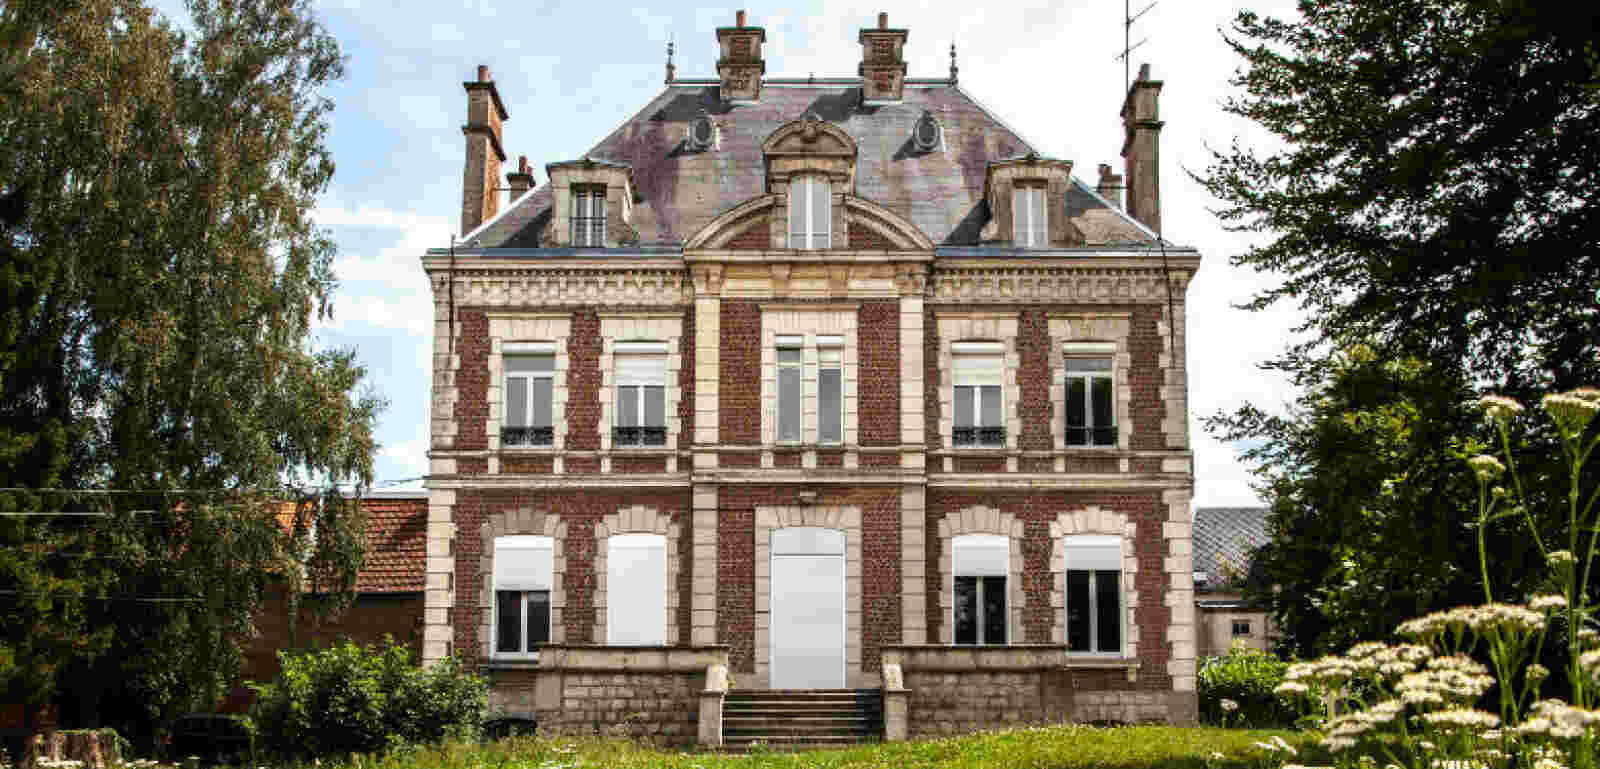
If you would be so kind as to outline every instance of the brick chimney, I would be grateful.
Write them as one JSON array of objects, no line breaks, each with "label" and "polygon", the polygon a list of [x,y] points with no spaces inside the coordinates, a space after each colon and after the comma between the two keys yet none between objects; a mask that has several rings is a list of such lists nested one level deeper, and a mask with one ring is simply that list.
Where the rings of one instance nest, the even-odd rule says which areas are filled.
[{"label": "brick chimney", "polygon": [[760,47],[765,40],[765,28],[746,25],[746,12],[740,9],[736,14],[736,26],[717,28],[716,33],[720,49],[720,56],[716,66],[721,82],[721,99],[730,102],[754,102],[759,100],[761,80],[766,68]]},{"label": "brick chimney", "polygon": [[863,79],[863,100],[867,105],[897,103],[902,100],[905,76],[907,68],[904,58],[904,45],[908,38],[908,31],[904,29],[892,29],[888,27],[887,13],[879,12],[877,28],[865,28],[860,30],[858,38],[863,48],[863,57],[857,71]]},{"label": "brick chimney", "polygon": [[503,121],[510,119],[486,66],[478,65],[476,80],[463,83],[467,95],[468,117],[462,129],[466,144],[461,224],[461,234],[471,232],[498,213],[498,187],[501,165],[506,159],[501,139]]},{"label": "brick chimney", "polygon": [[532,170],[529,165],[526,156],[519,156],[517,171],[505,175],[511,189],[510,200],[513,203],[534,186],[534,179]]},{"label": "brick chimney", "polygon": [[1115,208],[1122,210],[1123,176],[1119,174],[1113,174],[1110,164],[1100,164],[1098,168],[1099,178],[1096,188],[1096,193],[1110,203]]},{"label": "brick chimney", "polygon": [[1130,85],[1121,114],[1125,131],[1125,141],[1121,153],[1125,161],[1126,197],[1126,209],[1131,216],[1159,234],[1161,230],[1159,176],[1159,136],[1163,123],[1159,118],[1158,103],[1162,82],[1149,79],[1149,64],[1142,64],[1137,79]]}]

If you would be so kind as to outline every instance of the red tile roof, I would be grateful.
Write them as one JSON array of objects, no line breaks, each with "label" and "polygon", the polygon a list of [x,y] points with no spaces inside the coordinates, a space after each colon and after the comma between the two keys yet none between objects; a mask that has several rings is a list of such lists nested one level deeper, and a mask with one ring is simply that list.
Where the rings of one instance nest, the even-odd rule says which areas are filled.
[{"label": "red tile roof", "polygon": [[363,504],[367,517],[367,546],[365,564],[357,576],[356,593],[400,593],[421,592],[424,588],[425,549],[427,518],[427,500],[425,496],[385,496],[365,497]]}]

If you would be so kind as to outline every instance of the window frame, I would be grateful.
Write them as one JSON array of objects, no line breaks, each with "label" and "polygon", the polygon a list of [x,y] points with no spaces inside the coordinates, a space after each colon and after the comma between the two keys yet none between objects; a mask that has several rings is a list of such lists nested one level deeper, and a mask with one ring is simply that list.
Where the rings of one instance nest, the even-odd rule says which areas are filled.
[{"label": "window frame", "polygon": [[[1247,638],[1251,637],[1252,631],[1252,623],[1250,619],[1246,618],[1230,618],[1231,628],[1231,638]],[[1239,632],[1242,625],[1244,632]]]},{"label": "window frame", "polygon": [[[1068,534],[1061,537],[1064,559],[1062,574],[1063,601],[1062,612],[1063,642],[1067,645],[1069,654],[1088,656],[1124,656],[1129,642],[1127,607],[1128,573],[1123,565],[1125,541],[1123,537],[1106,534]],[[1100,649],[1100,637],[1099,572],[1114,572],[1118,582],[1113,592],[1118,602],[1112,614],[1117,627],[1117,649]],[[1086,572],[1088,577],[1088,649],[1072,649],[1072,575],[1076,572]],[[1112,568],[1073,568],[1074,549],[1080,552],[1084,550],[1099,550],[1101,557],[1106,552],[1114,550],[1116,567]]]},{"label": "window frame", "polygon": [[[668,430],[667,403],[667,361],[669,345],[665,342],[647,341],[615,342],[611,353],[612,379],[612,404],[611,415],[612,429],[611,444],[613,449],[661,449],[666,447]],[[624,366],[623,360],[648,360],[655,365],[654,384],[636,383],[624,383],[620,375]],[[646,425],[646,391],[651,387],[661,388],[661,425]],[[630,426],[620,425],[624,388],[635,389],[635,414],[639,424]],[[636,441],[624,441],[624,430],[635,430]],[[655,437],[659,437],[659,442],[650,441]]]},{"label": "window frame", "polygon": [[[1002,341],[956,341],[951,343],[951,447],[965,449],[1002,449],[1008,446],[1005,386],[1005,346]],[[958,422],[959,411],[955,406],[963,389],[972,389],[972,425],[963,425]],[[984,388],[993,388],[997,403],[998,424],[992,425],[984,423]],[[971,365],[963,366],[963,360],[982,360],[990,362],[985,373],[976,373]],[[962,431],[971,431],[970,436]]]},{"label": "window frame", "polygon": [[571,212],[569,218],[569,229],[572,245],[576,247],[604,247],[606,243],[607,225],[607,203],[606,184],[578,183],[570,186],[571,204]]},{"label": "window frame", "polygon": [[[781,334],[776,336],[774,344],[775,360],[774,374],[775,386],[773,413],[774,443],[781,445],[800,445],[805,442],[806,428],[804,417],[805,387],[805,345],[803,336],[795,334]],[[795,429],[793,438],[784,438],[783,433],[784,394],[783,373],[787,370],[794,370],[795,392],[793,399]],[[785,351],[794,351],[796,360],[787,361],[783,359]]]},{"label": "window frame", "polygon": [[[976,646],[1007,645],[1012,643],[1011,611],[1011,583],[1010,564],[1012,543],[1010,537],[998,534],[968,533],[950,537],[951,559],[951,646]],[[959,614],[962,594],[959,586],[959,580],[970,577],[976,581],[973,597],[974,605],[973,618],[976,641],[970,645],[960,642]],[[991,619],[988,615],[985,582],[993,577],[1001,580],[999,618],[1004,637],[998,641],[987,639],[987,630]],[[971,561],[978,559],[960,557],[960,551],[968,549],[993,549],[996,544],[1001,545],[999,563],[973,567]]]},{"label": "window frame", "polygon": [[[671,568],[667,545],[669,539],[663,534],[641,532],[619,532],[606,538],[606,566],[605,645],[646,648],[668,645],[666,592],[668,588],[667,576]],[[653,596],[662,603],[655,619],[659,626],[660,642],[622,643],[617,640],[618,629],[626,624],[618,620],[632,618],[642,622],[635,616],[647,613],[624,611],[615,599],[621,593]],[[653,586],[640,586],[636,579],[623,587],[614,572],[619,563],[616,552],[617,547],[630,548],[659,548],[662,567],[659,582]],[[643,542],[647,537],[650,541],[649,545],[634,544]]]},{"label": "window frame", "polygon": [[[1018,248],[1046,248],[1049,244],[1049,212],[1047,186],[1041,181],[1013,181],[1012,197],[1013,245]],[[1040,221],[1035,221],[1036,215]]]},{"label": "window frame", "polygon": [[[791,250],[826,250],[832,247],[832,192],[831,181],[826,174],[807,173],[794,175],[789,181],[786,243]],[[819,216],[816,206],[819,185],[826,202]],[[797,234],[795,219],[798,208],[804,219]]]},{"label": "window frame", "polygon": [[[500,364],[502,379],[501,397],[500,446],[504,448],[553,448],[555,444],[555,400],[557,361],[556,342],[508,342],[503,345]],[[533,383],[539,379],[550,380],[549,395],[550,426],[532,425],[535,403]],[[525,401],[521,424],[511,425],[510,392],[513,378],[524,382]],[[550,369],[546,371],[509,371],[509,359],[545,357],[550,358]],[[509,441],[510,430],[528,430],[526,441]],[[546,432],[541,435],[531,431],[543,428]]]},{"label": "window frame", "polygon": [[[817,413],[815,443],[819,445],[832,446],[843,446],[845,434],[845,385],[844,340],[842,335],[817,335],[816,340],[817,361],[816,368],[816,405]],[[824,414],[823,375],[825,371],[837,372],[837,436],[830,439],[823,435]],[[804,353],[802,349],[802,404],[804,401]],[[800,433],[804,436],[803,425]]]},{"label": "window frame", "polygon": [[[538,659],[539,652],[536,646],[553,643],[555,626],[554,553],[554,538],[549,536],[515,534],[496,537],[493,541],[494,565],[490,580],[490,594],[493,602],[489,635],[491,659]],[[527,587],[516,584],[502,589],[502,559],[517,551],[528,552],[538,550],[549,550],[550,573],[538,575],[544,579],[545,587]],[[501,593],[511,593],[518,597],[518,649],[509,651],[500,649],[501,613]],[[528,632],[528,595],[544,592],[547,601],[545,641],[531,645]]]},{"label": "window frame", "polygon": [[[1063,356],[1062,424],[1064,447],[1068,449],[1116,449],[1121,444],[1120,426],[1117,419],[1117,383],[1116,356],[1113,352],[1095,353],[1080,351],[1066,351]],[[1109,424],[1099,425],[1095,423],[1093,386],[1097,380],[1104,381],[1110,389]],[[1075,427],[1068,422],[1071,412],[1070,390],[1075,380],[1082,380],[1084,385],[1084,412],[1086,425]],[[1082,371],[1070,371],[1070,361],[1085,360],[1105,361],[1107,365],[1104,370]],[[1109,430],[1113,439],[1108,443],[1096,443],[1096,431]],[[1075,429],[1084,434],[1086,443],[1072,443]]]}]

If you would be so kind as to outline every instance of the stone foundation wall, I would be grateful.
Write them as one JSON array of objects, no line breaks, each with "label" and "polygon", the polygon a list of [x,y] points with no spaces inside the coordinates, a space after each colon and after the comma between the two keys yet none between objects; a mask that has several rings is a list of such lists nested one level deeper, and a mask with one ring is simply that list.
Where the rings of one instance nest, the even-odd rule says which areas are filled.
[{"label": "stone foundation wall", "polygon": [[1139,676],[1140,661],[1123,659],[1087,660],[1068,656],[1063,645],[1020,645],[987,647],[919,646],[887,646],[883,654],[886,740],[939,736],[1021,725],[1069,721],[1135,723],[1156,722],[1186,724],[1196,721],[1197,702],[1193,692],[1108,688]]},{"label": "stone foundation wall", "polygon": [[698,647],[644,648],[554,645],[541,648],[539,663],[490,668],[489,710],[491,717],[518,717],[535,719],[539,735],[612,735],[649,738],[666,745],[695,745],[702,697],[707,688],[707,671],[714,666],[727,666],[726,647]]}]

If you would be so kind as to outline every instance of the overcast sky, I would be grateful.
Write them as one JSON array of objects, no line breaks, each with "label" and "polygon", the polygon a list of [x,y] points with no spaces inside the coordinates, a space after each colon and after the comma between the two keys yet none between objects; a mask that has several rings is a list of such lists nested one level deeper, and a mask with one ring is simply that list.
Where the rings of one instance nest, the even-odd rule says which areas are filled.
[{"label": "overcast sky", "polygon": [[[340,286],[333,320],[317,329],[318,345],[356,346],[373,385],[391,403],[380,424],[379,482],[415,478],[426,473],[431,299],[418,259],[426,248],[446,246],[459,225],[466,97],[460,84],[487,63],[509,114],[503,141],[511,160],[526,154],[543,183],[545,163],[579,157],[662,90],[666,43],[675,41],[678,77],[715,78],[715,27],[732,25],[738,6],[691,8],[667,1],[638,6],[547,0],[498,3],[470,0],[457,4],[331,0],[316,7],[348,58],[347,77],[328,90],[336,104],[330,141],[338,171],[316,214],[338,241]],[[854,76],[862,53],[855,34],[887,10],[891,26],[910,29],[906,52],[911,77],[947,77],[950,45],[956,44],[962,87],[1046,155],[1073,160],[1079,176],[1092,182],[1099,162],[1120,168],[1123,4],[1115,0],[1035,2],[921,3],[907,2],[747,5],[750,24],[766,27],[767,76]],[[1245,6],[1211,0],[1163,0],[1140,19],[1133,32],[1135,66],[1147,61],[1162,82],[1162,211],[1166,237],[1202,251],[1202,266],[1188,293],[1191,432],[1197,459],[1196,506],[1258,504],[1234,448],[1216,442],[1201,429],[1198,418],[1250,401],[1277,412],[1294,395],[1281,378],[1256,366],[1283,349],[1299,316],[1291,307],[1253,314],[1231,308],[1274,280],[1227,264],[1249,241],[1224,232],[1207,210],[1217,205],[1185,174],[1208,165],[1207,147],[1269,142],[1257,128],[1222,113],[1228,80],[1239,64],[1219,34],[1242,6],[1277,16],[1292,12],[1293,0],[1257,0]]]}]

